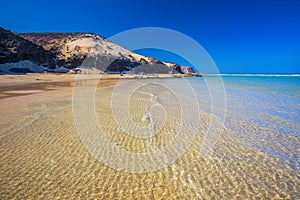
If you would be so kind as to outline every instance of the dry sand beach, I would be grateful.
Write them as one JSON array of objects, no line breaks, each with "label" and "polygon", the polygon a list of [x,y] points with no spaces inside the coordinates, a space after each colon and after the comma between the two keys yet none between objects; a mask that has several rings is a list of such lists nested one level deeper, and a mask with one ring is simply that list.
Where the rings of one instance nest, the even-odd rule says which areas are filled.
[{"label": "dry sand beach", "polygon": [[[224,128],[213,155],[203,157],[199,157],[199,151],[207,127],[212,116],[205,113],[199,113],[200,124],[193,125],[197,133],[189,149],[178,159],[172,164],[160,170],[143,173],[130,173],[109,167],[92,156],[82,143],[74,125],[72,107],[72,97],[74,82],[77,75],[44,75],[33,74],[24,76],[0,76],[0,199],[299,199],[300,182],[299,172],[285,166],[282,162],[261,152],[256,149],[246,145],[235,137],[231,130]],[[136,139],[125,134],[118,128],[112,115],[111,98],[114,87],[121,75],[108,75],[99,82],[96,92],[96,115],[108,139],[127,151],[139,153],[151,151],[146,139]],[[161,98],[162,104],[165,100],[165,110],[175,118],[167,119],[159,134],[154,136],[152,143],[156,148],[162,148],[174,137],[177,123],[176,119],[180,106],[172,94],[151,85],[144,90],[158,91],[170,99]],[[134,94],[130,101],[129,107],[133,120],[143,126],[143,107],[152,104],[148,101],[149,95],[141,92]],[[124,83],[133,79],[125,79],[130,75],[125,75]],[[174,102],[170,103],[173,98]]]}]

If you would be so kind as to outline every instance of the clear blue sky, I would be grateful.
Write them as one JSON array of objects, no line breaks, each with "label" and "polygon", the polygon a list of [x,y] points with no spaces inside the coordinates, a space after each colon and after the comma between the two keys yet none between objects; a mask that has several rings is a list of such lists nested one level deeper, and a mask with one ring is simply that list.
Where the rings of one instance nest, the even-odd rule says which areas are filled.
[{"label": "clear blue sky", "polygon": [[[95,0],[80,1],[76,0],[51,0],[47,1],[37,0],[0,0],[0,26],[15,32],[93,32],[108,37],[123,31],[134,28],[151,26],[169,28],[184,33],[199,42],[209,53],[222,73],[300,73],[300,1],[283,0],[279,1],[273,0],[225,0],[221,1],[209,0],[184,0],[180,1],[154,0],[150,1],[136,0],[109,0],[105,1]],[[158,51],[144,50],[145,54],[155,56],[162,60],[181,61],[173,56]]]}]

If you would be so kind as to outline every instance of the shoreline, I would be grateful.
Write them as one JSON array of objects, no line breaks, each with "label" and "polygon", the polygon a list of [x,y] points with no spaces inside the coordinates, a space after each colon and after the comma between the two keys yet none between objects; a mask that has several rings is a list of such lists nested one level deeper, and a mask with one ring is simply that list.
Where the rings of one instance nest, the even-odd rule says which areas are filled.
[{"label": "shoreline", "polygon": [[152,79],[159,78],[157,79],[174,78],[183,78],[186,76],[183,74],[148,74],[144,75],[136,74],[102,74],[96,75],[74,74],[47,74],[31,73],[21,75],[0,75],[0,100],[8,98],[33,94],[37,92],[52,90],[58,87],[73,87],[77,79],[86,79],[88,80],[99,79],[99,86],[103,87],[112,84],[111,81],[114,83],[121,79]]},{"label": "shoreline", "polygon": [[29,74],[16,75],[10,74],[0,75],[0,82],[1,86],[19,85],[20,83],[24,84],[47,82],[54,82],[52,81],[62,82],[75,81],[77,76],[79,76],[84,77],[82,76],[91,77],[99,77],[104,80],[119,79],[125,79],[146,78],[144,79],[151,78],[180,78],[187,77],[183,74],[147,74],[143,75],[139,74],[102,74],[96,75],[74,74],[54,74],[32,73],[27,73]]}]

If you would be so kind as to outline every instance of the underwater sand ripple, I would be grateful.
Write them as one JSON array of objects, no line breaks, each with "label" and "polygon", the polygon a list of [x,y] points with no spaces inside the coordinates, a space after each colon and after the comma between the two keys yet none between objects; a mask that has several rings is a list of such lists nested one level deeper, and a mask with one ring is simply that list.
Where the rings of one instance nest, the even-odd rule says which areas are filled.
[{"label": "underwater sand ripple", "polygon": [[[47,91],[20,98],[14,99],[16,106],[15,111],[16,121],[6,121],[1,128],[0,155],[1,160],[0,171],[0,193],[2,199],[151,199],[199,199],[203,198],[242,199],[253,199],[257,198],[268,199],[297,199],[299,195],[300,173],[288,167],[279,161],[251,147],[235,136],[234,131],[229,129],[222,130],[222,136],[219,141],[214,154],[208,157],[200,158],[199,151],[205,133],[212,116],[204,113],[199,114],[202,123],[196,128],[198,132],[195,140],[189,150],[173,164],[159,171],[137,174],[132,174],[110,168],[98,161],[85,149],[80,140],[73,123],[71,99],[72,89],[64,87],[58,90]],[[109,107],[110,100],[108,94],[112,92],[112,88],[106,87],[97,90],[97,116],[103,124],[106,135],[109,139],[128,151],[139,152],[150,151],[146,140],[129,137],[115,127],[114,120]],[[171,130],[177,121],[169,120],[166,127],[152,141],[157,148],[161,148],[169,142],[173,137]],[[131,107],[132,116],[139,122],[143,114],[143,103],[145,96],[137,94],[132,100],[131,104],[138,105]],[[241,121],[236,121],[240,126],[247,128],[250,124],[245,124]],[[11,102],[2,100],[2,105],[6,104],[10,109],[15,108],[7,105]]]}]

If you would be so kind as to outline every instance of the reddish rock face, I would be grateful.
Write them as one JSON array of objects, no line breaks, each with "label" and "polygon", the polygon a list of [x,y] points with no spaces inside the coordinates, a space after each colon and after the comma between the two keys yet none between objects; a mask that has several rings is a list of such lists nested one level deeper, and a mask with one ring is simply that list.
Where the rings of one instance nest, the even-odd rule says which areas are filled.
[{"label": "reddish rock face", "polygon": [[183,67],[180,67],[181,72],[185,74],[192,74],[196,72],[194,71],[193,68],[185,66],[181,66]]}]

